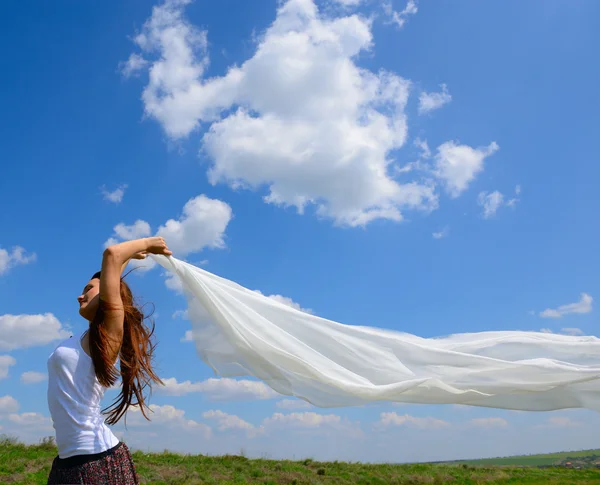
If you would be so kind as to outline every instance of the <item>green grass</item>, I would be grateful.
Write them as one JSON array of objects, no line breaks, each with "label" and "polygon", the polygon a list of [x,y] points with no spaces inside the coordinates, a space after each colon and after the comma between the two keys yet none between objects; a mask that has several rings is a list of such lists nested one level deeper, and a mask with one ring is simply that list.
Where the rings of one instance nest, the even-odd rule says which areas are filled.
[{"label": "green grass", "polygon": [[[187,456],[170,453],[149,454],[137,451],[133,456],[142,483],[158,485],[209,484],[290,484],[383,485],[387,484],[410,485],[432,484],[475,485],[507,484],[516,485],[569,485],[574,484],[591,485],[600,483],[600,470],[594,469],[579,470],[560,468],[540,468],[484,466],[475,467],[465,464],[448,464],[376,465],[335,462],[322,463],[310,460],[295,461],[253,460],[238,456]],[[52,442],[27,446],[10,439],[0,439],[0,484],[45,484],[56,449]]]},{"label": "green grass", "polygon": [[526,455],[510,457],[482,459],[474,460],[463,460],[444,463],[449,464],[465,464],[475,466],[486,466],[490,465],[495,466],[549,466],[562,464],[566,461],[576,462],[578,458],[591,457],[596,456],[600,462],[600,450],[595,450],[591,450],[564,452],[534,455]]}]

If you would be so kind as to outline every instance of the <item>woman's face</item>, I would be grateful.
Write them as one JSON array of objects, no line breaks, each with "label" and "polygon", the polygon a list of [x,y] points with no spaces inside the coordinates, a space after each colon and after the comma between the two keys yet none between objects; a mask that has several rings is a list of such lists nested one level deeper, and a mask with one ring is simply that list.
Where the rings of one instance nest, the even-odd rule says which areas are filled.
[{"label": "woman's face", "polygon": [[96,278],[89,281],[84,288],[82,294],[76,298],[80,304],[79,313],[81,316],[89,321],[93,320],[96,314],[99,304],[99,288],[100,280]]}]

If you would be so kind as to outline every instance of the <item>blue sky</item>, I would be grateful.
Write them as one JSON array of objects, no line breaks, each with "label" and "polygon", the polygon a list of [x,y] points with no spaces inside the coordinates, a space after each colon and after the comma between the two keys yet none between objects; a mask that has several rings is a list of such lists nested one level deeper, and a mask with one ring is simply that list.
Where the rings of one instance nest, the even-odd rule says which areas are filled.
[{"label": "blue sky", "polygon": [[[106,240],[161,233],[180,257],[265,294],[283,296],[317,314],[344,323],[391,328],[427,336],[498,329],[539,330],[596,335],[600,229],[594,221],[600,200],[596,185],[600,172],[595,135],[600,124],[599,66],[593,61],[600,38],[600,5],[590,0],[564,7],[564,2],[419,2],[364,0],[218,2],[171,0],[164,3],[128,2],[28,4],[12,2],[2,19],[0,52],[9,71],[0,82],[2,146],[0,195],[0,430],[31,441],[52,433],[45,403],[45,360],[61,337],[86,328],[77,311],[76,296],[99,265]],[[383,461],[425,460],[600,447],[589,423],[600,424],[592,412],[517,413],[456,407],[387,405],[331,410],[308,409],[273,395],[259,383],[216,381],[184,336],[190,324],[176,314],[186,303],[156,267],[128,277],[139,298],[154,304],[158,342],[157,369],[171,384],[151,397],[157,419],[144,425],[133,412],[128,430],[118,431],[134,447],[212,453],[245,451],[254,455]]]}]

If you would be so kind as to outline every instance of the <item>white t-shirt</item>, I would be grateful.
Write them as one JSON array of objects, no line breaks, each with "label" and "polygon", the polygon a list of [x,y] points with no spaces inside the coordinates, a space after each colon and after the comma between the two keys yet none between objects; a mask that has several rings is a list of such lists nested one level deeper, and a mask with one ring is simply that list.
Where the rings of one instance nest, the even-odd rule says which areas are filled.
[{"label": "white t-shirt", "polygon": [[78,334],[61,343],[48,358],[48,389],[47,396],[49,409],[55,430],[59,458],[66,458],[76,455],[82,455],[100,453],[117,445],[120,442],[105,423],[100,406],[105,390],[96,377],[91,357],[83,349],[81,343],[82,334]]}]

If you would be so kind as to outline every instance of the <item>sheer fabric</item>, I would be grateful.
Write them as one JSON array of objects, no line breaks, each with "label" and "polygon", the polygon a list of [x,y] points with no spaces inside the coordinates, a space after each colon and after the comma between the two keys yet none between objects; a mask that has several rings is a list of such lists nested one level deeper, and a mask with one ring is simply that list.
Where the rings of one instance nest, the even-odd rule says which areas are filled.
[{"label": "sheer fabric", "polygon": [[354,406],[381,401],[436,404],[460,404],[518,410],[541,411],[569,408],[587,408],[600,411],[600,339],[592,336],[574,336],[522,331],[496,331],[457,334],[439,338],[423,338],[402,332],[364,326],[346,325],[303,312],[173,257],[151,256],[162,266],[180,279],[188,304],[188,314],[197,351],[202,360],[223,377],[254,376],[281,394],[295,396],[320,407]]}]

